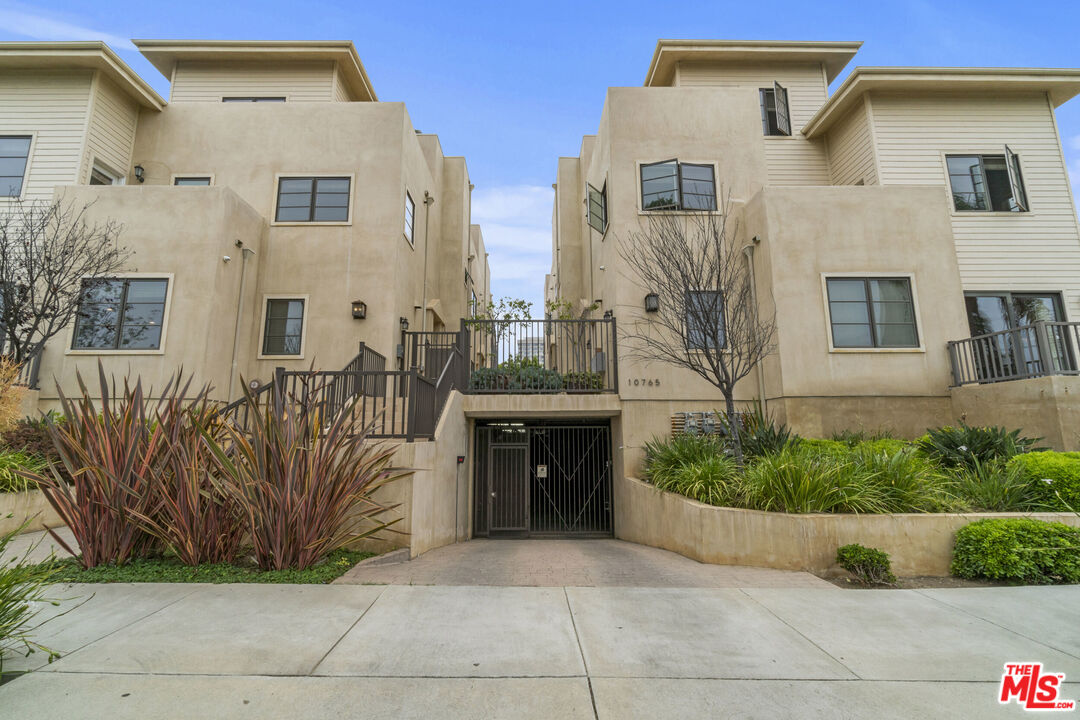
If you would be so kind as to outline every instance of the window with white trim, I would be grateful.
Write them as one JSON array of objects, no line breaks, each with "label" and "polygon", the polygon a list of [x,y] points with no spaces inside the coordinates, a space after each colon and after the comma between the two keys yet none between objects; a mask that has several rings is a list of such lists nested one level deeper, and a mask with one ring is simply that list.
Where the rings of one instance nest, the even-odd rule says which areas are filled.
[{"label": "window with white trim", "polygon": [[299,298],[269,298],[266,307],[262,354],[279,356],[290,355],[300,355],[302,351],[303,328],[305,301]]},{"label": "window with white trim", "polygon": [[946,155],[946,161],[954,206],[957,211],[1027,212],[1029,207],[1018,156],[1006,144],[1003,155]]},{"label": "window with white trim", "polygon": [[405,236],[412,245],[414,242],[414,230],[415,208],[415,204],[410,194],[406,191],[405,206]]},{"label": "window with white trim", "polygon": [[587,187],[588,196],[587,201],[587,221],[590,226],[602,234],[606,231],[607,223],[607,209],[606,182],[599,191],[589,183]]},{"label": "window with white trim", "polygon": [[351,181],[350,177],[281,177],[279,181],[275,222],[348,222]]},{"label": "window with white trim", "polygon": [[760,103],[764,136],[791,136],[791,128],[787,90],[775,81],[773,88],[763,88],[759,90],[759,97]]},{"label": "window with white trim", "polygon": [[919,346],[919,342],[910,277],[826,277],[832,340],[833,348],[913,348]]},{"label": "window with white trim", "polygon": [[21,197],[25,177],[32,137],[27,136],[0,136],[0,197]]},{"label": "window with white trim", "polygon": [[168,278],[126,278],[106,279],[88,278],[83,281],[72,345],[72,350],[158,350],[160,346],[169,282]]},{"label": "window with white trim", "polygon": [[211,177],[207,176],[178,176],[174,178],[174,186],[211,186]]}]

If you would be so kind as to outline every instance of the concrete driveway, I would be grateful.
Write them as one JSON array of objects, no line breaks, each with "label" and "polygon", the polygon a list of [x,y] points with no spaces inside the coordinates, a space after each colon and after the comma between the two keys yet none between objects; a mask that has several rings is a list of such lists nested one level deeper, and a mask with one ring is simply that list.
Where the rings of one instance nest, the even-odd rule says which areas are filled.
[{"label": "concrete driveway", "polygon": [[[875,718],[990,718],[1022,715],[1018,706],[1001,707],[996,700],[1003,663],[1035,660],[1080,681],[1080,587],[848,591],[793,573],[702,566],[669,553],[617,543],[561,548],[566,579],[591,579],[594,586],[390,585],[273,586],[265,585],[106,585],[57,587],[62,606],[45,610],[52,615],[82,604],[43,626],[38,640],[65,654],[50,666],[39,656],[7,660],[6,669],[38,669],[0,687],[0,716],[15,718],[328,718]],[[523,542],[465,548],[473,557],[548,556],[553,548]],[[451,574],[453,553],[413,566],[414,580]],[[626,566],[601,583],[589,572],[598,559],[636,561],[652,573]],[[559,576],[542,564],[516,578],[532,581]],[[1064,698],[1080,699],[1080,684],[1068,684]],[[659,571],[668,586],[632,586],[656,579]],[[677,586],[686,577],[701,581],[698,588]]]}]

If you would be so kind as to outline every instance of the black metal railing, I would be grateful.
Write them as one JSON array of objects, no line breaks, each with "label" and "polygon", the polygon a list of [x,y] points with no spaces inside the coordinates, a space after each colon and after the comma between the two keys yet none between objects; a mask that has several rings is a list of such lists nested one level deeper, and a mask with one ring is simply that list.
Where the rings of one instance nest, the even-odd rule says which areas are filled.
[{"label": "black metal railing", "polygon": [[467,343],[465,354],[471,359],[471,369],[468,380],[468,393],[589,393],[616,392],[618,387],[616,332],[615,319],[610,317],[599,319],[491,320],[471,319],[462,321]]},{"label": "black metal railing", "polygon": [[[36,353],[25,359],[19,365],[19,371],[14,383],[15,385],[27,388],[31,390],[39,390],[39,376],[42,357],[43,353],[43,349],[39,349]],[[5,356],[4,352],[0,349],[0,356]]]},{"label": "black metal railing", "polygon": [[981,335],[948,343],[954,386],[1025,379],[1050,375],[1080,375],[1080,322],[1052,322],[1046,321]]}]

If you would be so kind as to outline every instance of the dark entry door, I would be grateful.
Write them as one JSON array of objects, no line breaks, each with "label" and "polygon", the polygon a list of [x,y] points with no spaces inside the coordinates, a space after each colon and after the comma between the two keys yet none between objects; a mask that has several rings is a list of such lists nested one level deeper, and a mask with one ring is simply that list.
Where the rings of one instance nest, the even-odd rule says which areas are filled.
[{"label": "dark entry door", "polygon": [[489,449],[488,470],[490,494],[489,504],[490,530],[496,532],[527,532],[529,471],[528,464],[528,446],[524,444],[492,444]]}]

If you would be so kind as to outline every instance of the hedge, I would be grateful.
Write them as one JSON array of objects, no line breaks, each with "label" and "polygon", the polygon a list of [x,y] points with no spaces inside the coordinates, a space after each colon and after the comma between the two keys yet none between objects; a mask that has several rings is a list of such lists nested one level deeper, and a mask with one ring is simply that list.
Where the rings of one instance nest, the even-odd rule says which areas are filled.
[{"label": "hedge", "polygon": [[951,568],[952,575],[963,578],[984,578],[1032,584],[1075,583],[1080,581],[1080,529],[1056,522],[1045,522],[1027,518],[982,519],[964,527],[958,532]]},{"label": "hedge", "polygon": [[1080,511],[1080,453],[1045,451],[1023,454],[1015,456],[1008,461],[1009,466],[1021,468],[1025,476],[1039,488],[1039,496],[1050,509]]}]

